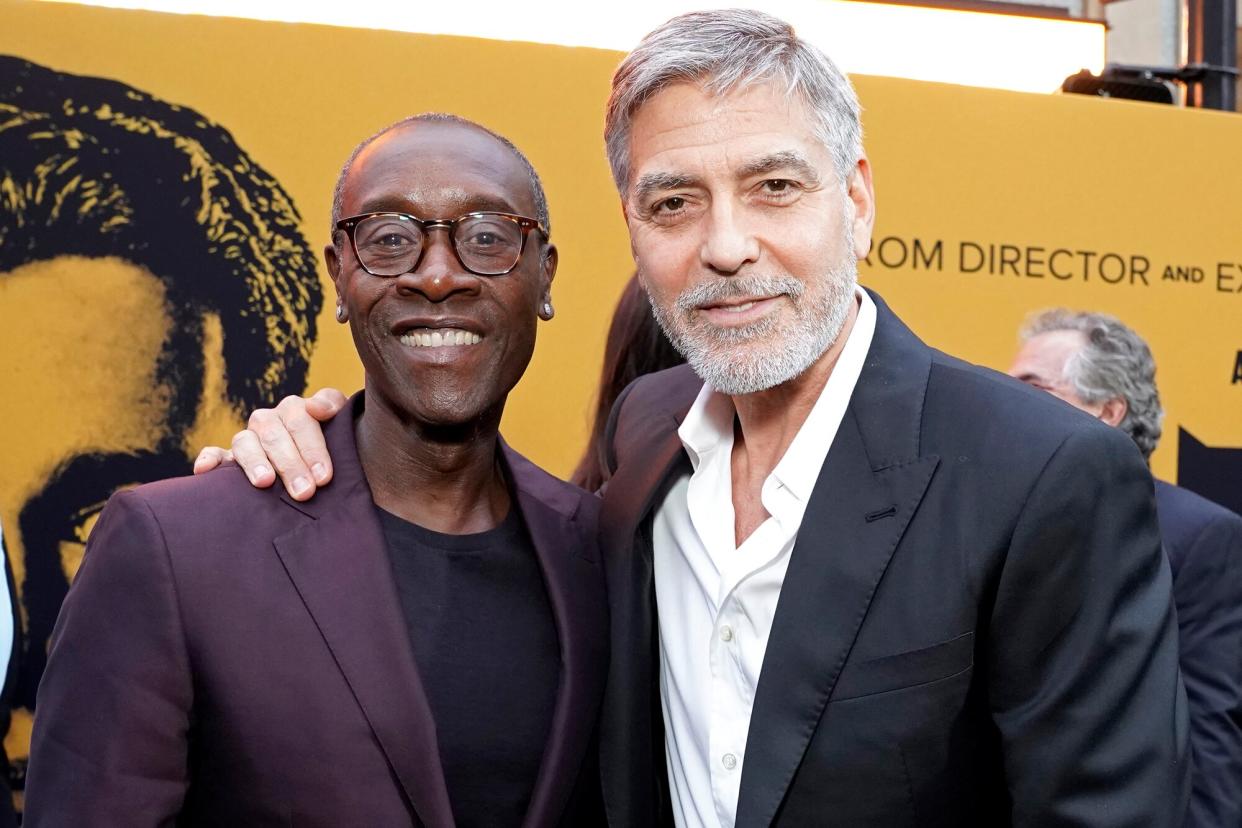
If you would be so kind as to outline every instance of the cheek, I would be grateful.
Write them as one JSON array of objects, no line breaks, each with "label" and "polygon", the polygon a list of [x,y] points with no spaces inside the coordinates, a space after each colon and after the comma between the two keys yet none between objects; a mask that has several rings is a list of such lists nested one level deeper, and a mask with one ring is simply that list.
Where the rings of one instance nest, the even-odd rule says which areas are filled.
[{"label": "cheek", "polygon": [[346,285],[343,294],[343,302],[348,312],[348,322],[351,328],[357,331],[383,322],[382,301],[389,286],[387,282],[372,277],[368,279],[356,278]]},{"label": "cheek", "polygon": [[771,244],[770,250],[787,271],[803,278],[821,275],[827,270],[838,268],[851,248],[849,241],[839,228],[828,227],[821,223],[788,228],[782,235],[782,240]]},{"label": "cheek", "polygon": [[1090,405],[1083,401],[1071,387],[1063,384],[1059,384],[1049,389],[1049,393],[1072,406],[1088,413],[1094,416],[1098,416],[1103,409],[1103,405]]},{"label": "cheek", "polygon": [[689,233],[679,234],[647,232],[634,239],[633,249],[640,282],[654,301],[660,302],[677,296],[691,283],[698,259],[697,249],[689,238]]}]

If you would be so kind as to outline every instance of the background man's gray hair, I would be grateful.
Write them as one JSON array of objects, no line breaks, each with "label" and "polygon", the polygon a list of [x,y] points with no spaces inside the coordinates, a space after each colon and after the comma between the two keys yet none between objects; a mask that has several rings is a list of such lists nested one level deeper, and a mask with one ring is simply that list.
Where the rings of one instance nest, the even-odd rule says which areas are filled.
[{"label": "background man's gray hair", "polygon": [[607,108],[604,136],[614,182],[623,196],[630,182],[629,141],[632,117],[645,102],[667,86],[681,82],[699,83],[708,94],[719,95],[761,81],[776,81],[802,100],[814,117],[817,135],[832,154],[838,176],[844,182],[863,152],[859,102],[851,83],[822,51],[798,38],[792,27],[780,19],[756,10],[735,9],[696,12],[678,16],[651,32],[622,62],[612,78],[612,89]]},{"label": "background man's gray hair", "polygon": [[1028,319],[1021,332],[1023,342],[1042,333],[1064,330],[1082,332],[1087,343],[1066,362],[1064,379],[1070,383],[1083,401],[1095,405],[1115,397],[1121,397],[1127,403],[1127,413],[1119,425],[1137,444],[1145,458],[1150,458],[1161,436],[1162,411],[1155,379],[1155,363],[1149,346],[1138,334],[1114,317],[1104,314],[1055,309],[1039,313]]},{"label": "background man's gray hair", "polygon": [[[344,164],[338,177],[334,190],[331,211],[330,237],[335,245],[337,231],[336,224],[342,217],[342,195],[344,182],[358,156],[373,142],[389,132],[410,124],[424,122],[457,124],[475,128],[493,137],[512,152],[524,166],[528,174],[535,206],[536,218],[550,235],[551,231],[549,208],[541,180],[528,158],[507,138],[473,121],[453,114],[431,112],[409,116],[380,130],[357,145]],[[452,217],[432,217],[423,216],[419,218],[456,218]]]}]

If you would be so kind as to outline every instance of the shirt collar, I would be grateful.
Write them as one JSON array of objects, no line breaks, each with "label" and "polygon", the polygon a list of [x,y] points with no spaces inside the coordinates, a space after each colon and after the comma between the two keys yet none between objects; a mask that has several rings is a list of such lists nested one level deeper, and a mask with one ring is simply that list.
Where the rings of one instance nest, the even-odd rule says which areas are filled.
[{"label": "shirt collar", "polygon": [[737,412],[730,396],[718,393],[705,382],[678,430],[678,434],[695,470],[697,470],[702,459],[710,452],[722,449],[731,450],[733,442],[733,426]]}]

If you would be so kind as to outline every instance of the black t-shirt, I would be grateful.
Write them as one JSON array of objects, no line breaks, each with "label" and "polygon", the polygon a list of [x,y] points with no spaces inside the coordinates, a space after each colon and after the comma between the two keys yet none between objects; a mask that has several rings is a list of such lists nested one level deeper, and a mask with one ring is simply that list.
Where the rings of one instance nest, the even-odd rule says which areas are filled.
[{"label": "black t-shirt", "polygon": [[435,719],[440,755],[456,823],[461,828],[476,826],[519,826],[525,816],[549,733],[561,668],[559,640],[536,552],[515,503],[506,519],[492,531],[467,535],[446,535],[423,528],[379,509],[381,521],[417,667]]}]

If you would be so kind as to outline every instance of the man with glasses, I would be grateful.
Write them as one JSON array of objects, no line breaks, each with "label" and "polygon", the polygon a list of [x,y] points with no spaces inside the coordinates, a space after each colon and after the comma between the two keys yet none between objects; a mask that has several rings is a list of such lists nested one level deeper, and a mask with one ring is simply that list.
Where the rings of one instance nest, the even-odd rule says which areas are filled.
[{"label": "man with glasses", "polygon": [[104,510],[58,622],[40,695],[27,788],[28,825],[282,824],[395,826],[590,825],[598,820],[598,776],[592,739],[606,674],[606,601],[595,533],[597,500],[541,471],[504,444],[497,431],[506,399],[533,355],[538,320],[553,317],[550,289],[557,263],[542,186],[526,158],[501,136],[454,116],[423,115],[401,122],[360,145],[344,167],[333,202],[332,239],[324,254],[337,294],[336,318],[349,325],[365,371],[365,388],[326,430],[336,476],[311,504],[252,488],[237,468],[145,486],[117,495]]}]

